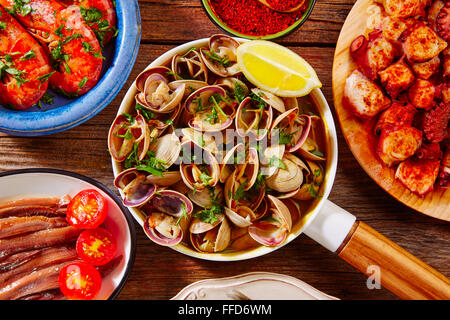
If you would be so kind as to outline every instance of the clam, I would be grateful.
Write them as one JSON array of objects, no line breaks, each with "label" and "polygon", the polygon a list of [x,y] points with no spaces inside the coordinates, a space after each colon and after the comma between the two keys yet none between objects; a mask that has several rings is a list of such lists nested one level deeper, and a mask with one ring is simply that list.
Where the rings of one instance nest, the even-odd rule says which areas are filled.
[{"label": "clam", "polygon": [[253,223],[251,221],[253,212],[247,207],[238,207],[233,210],[229,208],[225,207],[224,210],[226,215],[230,220],[233,224],[240,228],[244,228],[249,226]]},{"label": "clam", "polygon": [[225,183],[230,175],[233,173],[237,165],[245,163],[245,147],[243,143],[239,143],[226,153],[220,166],[220,182]]},{"label": "clam", "polygon": [[324,173],[322,167],[318,164],[312,161],[307,160],[308,165],[309,169],[306,176],[306,182],[302,186],[292,197],[298,200],[310,200],[316,197],[320,197],[319,193],[320,187],[324,180]]},{"label": "clam", "polygon": [[181,181],[181,175],[179,171],[167,171],[169,172],[164,172],[160,175],[154,175],[154,174],[147,176],[146,180],[150,183],[160,187],[166,187],[171,186],[175,184],[180,181]]},{"label": "clam", "polygon": [[225,89],[219,86],[206,86],[194,92],[186,99],[185,108],[193,117],[188,121],[188,125],[195,130],[210,132],[215,132],[223,130],[230,126],[235,113],[235,103],[234,103],[228,99]]},{"label": "clam", "polygon": [[208,69],[215,74],[221,77],[228,77],[233,76],[241,72],[239,67],[237,63],[237,58],[236,54],[239,43],[231,37],[224,35],[213,35],[209,41],[209,49],[201,49],[200,51],[204,62]]},{"label": "clam", "polygon": [[234,179],[238,181],[240,184],[245,183],[244,191],[246,191],[253,187],[257,179],[259,167],[258,151],[254,148],[250,148],[246,149],[242,143],[239,143],[229,151],[226,154],[223,159],[223,164],[221,165],[220,176],[220,182],[224,183],[233,172],[236,172]]},{"label": "clam", "polygon": [[231,93],[232,93],[238,102],[240,102],[249,94],[249,90],[247,86],[244,82],[237,78],[233,77],[229,77],[225,78],[220,78],[216,83],[216,85],[219,85],[223,87]]},{"label": "clam", "polygon": [[288,207],[280,200],[268,194],[268,198],[271,204],[270,213],[271,211],[271,217],[255,222],[248,228],[249,235],[257,242],[266,246],[277,246],[284,242],[292,228],[292,219]]},{"label": "clam", "polygon": [[187,194],[191,201],[197,205],[203,208],[209,208],[217,203],[222,203],[223,199],[223,191],[221,185],[216,185],[214,188],[210,187],[199,191],[193,190],[189,190]]},{"label": "clam", "polygon": [[307,115],[298,115],[298,109],[290,109],[277,117],[274,121],[271,128],[271,139],[276,141],[280,144],[285,144],[287,147],[287,152],[291,153],[296,151],[304,144],[307,139],[310,132],[311,126],[311,118]]},{"label": "clam", "polygon": [[145,71],[139,75],[136,81],[136,86],[139,92],[135,98],[137,103],[141,105],[145,108],[157,113],[171,113],[179,106],[184,96],[186,85],[184,84],[179,86],[173,91],[169,86],[168,74],[171,72],[170,69],[162,67],[156,67]]},{"label": "clam", "polygon": [[[193,246],[197,251],[211,253],[216,252],[220,252],[226,249],[229,245],[231,241],[231,228],[225,216],[221,215],[220,220],[214,224],[210,224],[205,232],[205,228],[199,228],[198,223],[195,219],[191,224],[190,229],[190,236],[191,242]],[[203,232],[198,232],[201,230]]]},{"label": "clam", "polygon": [[192,190],[198,191],[203,189],[208,186],[215,187],[219,180],[220,168],[216,158],[208,151],[203,149],[197,145],[190,141],[182,143],[182,161],[180,165],[180,170],[181,176],[186,185]]},{"label": "clam", "polygon": [[170,133],[160,137],[150,146],[149,151],[154,154],[154,158],[158,159],[161,166],[166,169],[173,165],[178,159],[181,151],[181,144],[178,137],[174,133]]},{"label": "clam", "polygon": [[202,133],[201,131],[197,131],[191,128],[183,128],[182,130],[181,128],[182,138],[182,142],[189,141],[193,142],[194,143],[200,147],[212,153],[212,154],[216,154],[219,152],[217,144],[215,138],[215,136],[207,133]]},{"label": "clam", "polygon": [[254,88],[251,90],[253,94],[263,100],[264,102],[272,107],[281,113],[284,113],[286,110],[285,104],[283,100],[277,96],[273,94],[258,88]]},{"label": "clam", "polygon": [[208,70],[199,52],[196,48],[192,48],[183,54],[177,54],[173,56],[171,63],[172,72],[175,74],[178,80],[184,79],[199,80],[197,81],[208,82]]},{"label": "clam", "polygon": [[284,144],[278,144],[273,141],[271,145],[264,149],[260,162],[262,166],[261,172],[264,176],[269,177],[270,177],[275,174],[278,170],[278,166],[276,166],[272,165],[273,159],[282,159],[285,152],[285,148],[286,148]]},{"label": "clam", "polygon": [[152,198],[145,210],[149,210],[148,215],[144,223],[144,230],[148,237],[156,243],[166,246],[172,246],[176,245],[182,241],[188,223],[193,209],[193,205],[187,197],[175,191],[169,190],[161,190]]},{"label": "clam", "polygon": [[317,116],[313,115],[314,116],[310,116],[311,122],[311,128],[309,132],[308,136],[304,142],[298,150],[299,154],[305,158],[309,160],[318,161],[326,161],[323,151],[321,143],[323,134],[323,123],[321,118]]},{"label": "clam", "polygon": [[299,189],[302,184],[304,180],[303,170],[308,170],[307,166],[299,159],[291,154],[285,154],[282,160],[279,160],[278,165],[279,169],[276,173],[265,180],[267,186],[272,189],[278,192],[283,193],[288,193],[293,192]]},{"label": "clam", "polygon": [[273,112],[272,107],[261,100],[260,101],[256,101],[250,97],[246,97],[240,104],[236,113],[235,124],[238,135],[242,137],[250,136],[258,141],[262,140],[267,134],[272,122]]},{"label": "clam", "polygon": [[187,79],[189,80],[178,80],[170,82],[168,85],[171,90],[175,91],[180,87],[184,85],[185,87],[184,97],[182,98],[186,98],[195,91],[206,86],[208,86],[208,83],[203,81],[195,80],[191,80]]},{"label": "clam", "polygon": [[111,155],[115,160],[120,162],[124,161],[131,152],[137,147],[138,159],[142,160],[145,156],[148,150],[150,143],[150,130],[143,116],[138,114],[132,123],[130,123],[128,118],[124,115],[117,116],[110,129],[108,137],[108,144]]},{"label": "clam", "polygon": [[124,195],[124,199],[123,202],[125,206],[130,207],[136,207],[141,206],[148,202],[152,198],[156,191],[156,186],[148,182],[145,175],[141,173],[135,168],[131,168],[120,173],[114,180],[114,184],[117,188],[121,189]]},{"label": "clam", "polygon": [[229,208],[233,209],[239,206],[246,206],[252,210],[256,210],[260,205],[263,200],[265,193],[265,189],[264,184],[255,184],[249,189],[247,188],[248,180],[237,179],[238,172],[236,169],[228,178],[225,184],[224,191],[225,203]]}]

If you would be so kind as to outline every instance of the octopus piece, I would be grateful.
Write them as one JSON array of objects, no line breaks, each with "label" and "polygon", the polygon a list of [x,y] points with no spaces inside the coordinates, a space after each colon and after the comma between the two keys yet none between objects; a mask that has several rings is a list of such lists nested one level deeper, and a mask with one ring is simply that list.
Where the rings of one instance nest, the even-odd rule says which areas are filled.
[{"label": "octopus piece", "polygon": [[383,36],[381,31],[375,31],[369,34],[369,41],[363,36],[357,37],[352,43],[350,49],[351,56],[358,66],[359,70],[370,79],[375,80],[378,76],[378,72],[383,70],[389,66],[394,60],[396,51],[393,45]]},{"label": "octopus piece", "polygon": [[428,61],[424,62],[420,62],[414,63],[411,66],[413,70],[417,77],[418,77],[425,80],[429,79],[432,75],[436,74],[439,70],[441,60],[438,55],[432,59]]},{"label": "octopus piece", "polygon": [[439,186],[440,186],[444,188],[450,188],[450,146],[447,146],[447,149],[442,160],[439,175]]},{"label": "octopus piece", "polygon": [[450,78],[450,49],[448,46],[444,52],[443,72],[443,76],[446,78]]},{"label": "octopus piece", "polygon": [[441,36],[445,41],[450,41],[450,2],[446,0],[446,3],[444,7],[442,7],[438,14],[436,18],[436,31],[440,37]]},{"label": "octopus piece", "polygon": [[445,5],[444,1],[441,0],[437,0],[433,2],[428,10],[427,20],[430,27],[435,31],[437,31],[436,28],[436,22],[438,14]]},{"label": "octopus piece", "polygon": [[439,143],[423,143],[422,145],[416,153],[416,157],[419,159],[430,160],[439,160],[442,158],[443,154],[440,146]]},{"label": "octopus piece", "polygon": [[426,138],[431,142],[440,142],[449,137],[448,127],[448,123],[450,119],[450,103],[442,103],[437,106],[426,113],[424,117],[423,130]]},{"label": "octopus piece", "polygon": [[417,108],[428,110],[435,105],[435,98],[437,94],[437,89],[430,81],[418,79],[409,89],[408,92],[409,99],[412,105]]},{"label": "octopus piece", "polygon": [[384,163],[390,167],[409,158],[414,155],[421,145],[422,143],[422,132],[414,127],[408,126],[399,127],[395,126],[388,126],[382,131],[377,148],[377,154]]},{"label": "octopus piece", "polygon": [[411,104],[407,103],[394,102],[390,107],[381,114],[379,118],[375,127],[375,134],[380,135],[384,128],[389,126],[396,125],[400,127],[405,126],[410,126],[413,124],[414,118],[417,113],[417,111]]},{"label": "octopus piece", "polygon": [[390,106],[391,100],[387,97],[385,95],[379,86],[365,76],[360,71],[356,70],[347,78],[344,90],[344,103],[348,105],[355,115],[361,118],[370,118],[376,115]]},{"label": "octopus piece", "polygon": [[439,172],[440,162],[439,160],[425,160],[409,159],[399,164],[395,174],[396,178],[407,188],[412,192],[422,196],[429,192],[433,190],[433,186],[437,178]]},{"label": "octopus piece", "polygon": [[395,43],[400,40],[403,33],[411,27],[414,23],[415,19],[404,19],[387,16],[382,20],[381,29],[384,37],[388,40]]},{"label": "octopus piece", "polygon": [[406,38],[403,44],[403,49],[408,61],[413,62],[424,62],[429,60],[439,55],[447,46],[447,42],[443,40],[438,36],[434,30],[422,23],[416,23],[412,30]]},{"label": "octopus piece", "polygon": [[428,4],[428,0],[381,0],[382,3],[385,9],[386,13],[390,16],[402,18],[418,16],[425,16],[425,8]]},{"label": "octopus piece", "polygon": [[387,92],[392,98],[396,98],[400,93],[400,92],[406,90],[414,82],[415,78],[413,72],[403,59],[402,59],[388,67],[384,70],[379,73],[380,79],[382,84]]}]

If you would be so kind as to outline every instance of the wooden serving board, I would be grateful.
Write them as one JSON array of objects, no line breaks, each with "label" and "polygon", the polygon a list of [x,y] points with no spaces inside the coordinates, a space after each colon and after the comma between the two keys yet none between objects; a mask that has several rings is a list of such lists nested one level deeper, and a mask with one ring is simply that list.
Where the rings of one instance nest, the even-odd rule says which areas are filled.
[{"label": "wooden serving board", "polygon": [[424,214],[443,220],[450,221],[450,189],[437,188],[423,197],[415,195],[402,185],[395,177],[395,170],[384,165],[376,155],[375,148],[377,139],[373,133],[374,120],[368,121],[362,121],[355,117],[342,103],[345,84],[346,79],[356,67],[350,58],[349,48],[353,40],[358,36],[362,34],[366,35],[368,31],[380,10],[373,0],[358,0],[353,7],[346,20],[339,36],[334,57],[332,78],[333,84],[334,103],[343,134],[354,156],[369,176],[388,193],[402,203]]}]

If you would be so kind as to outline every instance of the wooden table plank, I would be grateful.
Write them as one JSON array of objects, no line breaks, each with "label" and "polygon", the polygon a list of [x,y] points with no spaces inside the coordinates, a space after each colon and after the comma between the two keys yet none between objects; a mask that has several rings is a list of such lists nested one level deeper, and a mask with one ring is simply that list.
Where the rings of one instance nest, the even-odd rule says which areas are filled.
[{"label": "wooden table plank", "polygon": [[[136,223],[137,239],[136,260],[128,281],[118,298],[123,299],[169,299],[185,286],[199,280],[230,276],[253,271],[276,272],[296,277],[327,293],[342,299],[396,299],[391,293],[385,290],[367,290],[366,277],[307,237],[303,235],[288,245],[268,255],[247,261],[222,263],[199,260],[182,255],[168,248],[158,246],[150,242]],[[339,145],[339,164],[334,188],[329,199],[347,210],[447,276],[450,276],[448,223],[430,218],[415,212],[394,200],[372,181],[359,166],[347,146],[338,127]],[[38,138],[25,138],[0,135],[0,171],[33,167],[50,167],[74,171],[99,180],[117,193],[113,185],[113,175],[107,148],[107,133],[123,97],[135,77],[152,61],[161,54],[174,46],[173,44],[142,44],[138,59],[126,84],[110,105],[90,121],[69,131]],[[323,84],[324,94],[332,107],[331,70],[334,47],[291,47],[310,62],[317,72]]]},{"label": "wooden table plank", "polygon": [[[142,41],[145,43],[179,43],[203,37],[209,37],[211,34],[223,32],[208,17],[201,4],[201,0],[166,0],[162,1],[150,0],[141,0],[140,4],[141,16],[143,28],[142,33]],[[277,42],[299,45],[309,45],[334,46],[338,38],[340,29],[346,17],[352,6],[354,1],[350,0],[318,0],[311,15],[301,28],[301,32],[294,32],[286,37],[277,40]]]}]

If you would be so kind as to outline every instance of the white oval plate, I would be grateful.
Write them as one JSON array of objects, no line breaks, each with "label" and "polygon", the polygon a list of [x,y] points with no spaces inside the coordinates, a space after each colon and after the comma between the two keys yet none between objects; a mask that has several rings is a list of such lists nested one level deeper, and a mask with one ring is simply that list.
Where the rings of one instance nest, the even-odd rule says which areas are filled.
[{"label": "white oval plate", "polygon": [[135,258],[136,237],[133,220],[130,214],[123,206],[120,199],[100,183],[90,178],[74,173],[60,170],[48,169],[25,169],[0,173],[0,198],[6,198],[28,196],[32,197],[49,196],[61,197],[65,195],[75,196],[79,192],[84,189],[95,189],[101,193],[107,200],[108,204],[108,215],[105,223],[105,228],[115,236],[118,246],[116,256],[123,256],[119,264],[107,276],[102,279],[102,287],[99,293],[95,299],[99,300],[114,299],[123,287],[127,279]]},{"label": "white oval plate", "polygon": [[172,300],[340,300],[335,297],[326,294],[320,291],[308,284],[296,278],[281,274],[262,272],[253,272],[232,277],[203,280],[194,283],[188,286],[178,293]]}]

